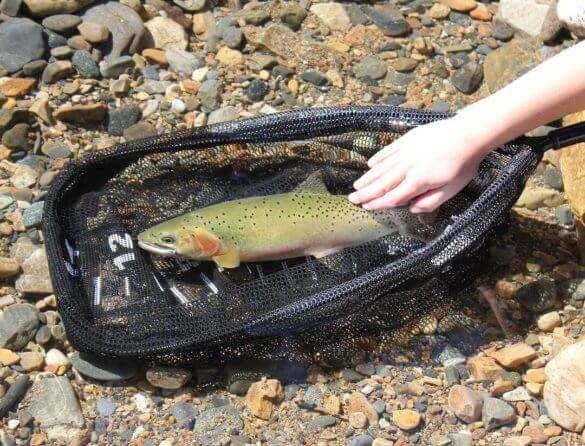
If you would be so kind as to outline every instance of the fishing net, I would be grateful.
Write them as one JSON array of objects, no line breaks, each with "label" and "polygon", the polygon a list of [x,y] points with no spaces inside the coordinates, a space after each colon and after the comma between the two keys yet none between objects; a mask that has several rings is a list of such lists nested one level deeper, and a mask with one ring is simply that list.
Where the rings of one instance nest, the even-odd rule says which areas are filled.
[{"label": "fishing net", "polygon": [[366,159],[409,129],[450,115],[383,106],[302,109],[220,124],[126,143],[90,155],[69,164],[56,181],[46,199],[43,226],[52,277],[60,311],[70,342],[80,351],[109,356],[176,362],[217,363],[239,357],[270,358],[313,353],[335,342],[371,340],[445,305],[446,301],[468,285],[479,267],[485,263],[485,240],[504,226],[510,209],[541,156],[541,150],[521,141],[500,147],[482,162],[478,176],[459,194],[441,207],[424,239],[396,233],[327,257],[326,262],[310,257],[281,261],[246,263],[235,269],[220,269],[212,262],[199,262],[154,256],[137,247],[136,234],[162,221],[205,206],[234,199],[289,192],[318,170],[331,193],[350,193],[352,184],[367,168]]}]

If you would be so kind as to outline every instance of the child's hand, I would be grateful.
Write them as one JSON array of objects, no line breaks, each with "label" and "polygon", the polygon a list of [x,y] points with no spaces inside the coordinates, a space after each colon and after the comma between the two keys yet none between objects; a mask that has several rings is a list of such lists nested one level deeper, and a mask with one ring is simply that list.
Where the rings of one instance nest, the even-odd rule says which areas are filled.
[{"label": "child's hand", "polygon": [[356,204],[363,204],[364,208],[372,210],[403,205],[410,202],[410,211],[415,212],[431,212],[457,193],[475,176],[480,162],[486,153],[484,144],[455,117],[418,127],[410,131],[390,145],[385,147],[370,159],[368,163],[370,170],[354,183],[356,190],[348,198]]}]

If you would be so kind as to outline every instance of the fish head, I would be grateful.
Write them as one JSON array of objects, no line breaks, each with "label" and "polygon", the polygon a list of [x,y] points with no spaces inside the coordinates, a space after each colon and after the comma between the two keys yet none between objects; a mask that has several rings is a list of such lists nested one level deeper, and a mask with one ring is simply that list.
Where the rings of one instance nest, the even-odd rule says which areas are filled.
[{"label": "fish head", "polygon": [[138,245],[143,249],[151,253],[168,257],[182,257],[197,260],[207,260],[222,252],[222,245],[220,239],[212,233],[201,227],[191,228],[180,221],[173,219],[146,230],[138,235]]}]

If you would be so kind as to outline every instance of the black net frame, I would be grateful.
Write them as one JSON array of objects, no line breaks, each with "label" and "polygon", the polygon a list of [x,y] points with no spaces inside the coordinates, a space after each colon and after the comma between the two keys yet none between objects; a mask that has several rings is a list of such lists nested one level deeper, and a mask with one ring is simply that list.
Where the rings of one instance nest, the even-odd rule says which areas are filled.
[{"label": "black net frame", "polygon": [[[181,167],[174,154],[202,151],[211,147],[236,144],[263,144],[268,148],[287,141],[314,140],[360,132],[398,136],[417,126],[447,118],[450,114],[385,106],[351,106],[299,109],[248,119],[228,122],[126,143],[88,155],[67,165],[58,177],[46,197],[42,227],[59,311],[72,345],[80,351],[104,356],[175,362],[217,363],[236,357],[287,357],[300,351],[312,353],[320,347],[337,340],[376,336],[443,306],[448,298],[469,285],[474,273],[485,264],[485,241],[505,225],[510,209],[520,195],[527,179],[542,157],[541,147],[520,140],[501,146],[481,163],[479,175],[452,202],[462,199],[457,214],[442,215],[440,231],[424,245],[404,243],[392,259],[367,265],[356,273],[318,272],[320,284],[316,290],[287,287],[286,276],[279,272],[277,281],[264,288],[245,282],[236,294],[233,288],[218,294],[222,297],[204,296],[194,305],[178,305],[168,289],[153,299],[150,295],[160,283],[156,280],[159,272],[165,270],[165,263],[143,263],[131,284],[142,284],[142,293],[148,297],[131,304],[115,302],[102,314],[93,307],[85,271],[97,267],[92,264],[106,242],[101,231],[106,227],[118,237],[111,246],[123,248],[127,232],[134,236],[154,221],[140,221],[130,229],[106,219],[93,229],[79,219],[90,214],[80,203],[114,187],[113,206],[121,206],[120,201],[132,202],[135,198],[132,181],[119,185],[124,172],[141,172],[143,160],[160,153],[173,162],[163,168],[172,174]],[[304,274],[311,268],[321,268],[307,261],[296,268]],[[292,175],[309,165],[300,161],[290,168]],[[156,269],[155,281],[146,276],[149,268]],[[357,249],[354,255],[367,257],[371,252]],[[79,256],[74,255],[80,245],[86,246]],[[177,189],[184,179],[177,174]],[[97,265],[102,269],[111,268],[111,257],[107,266]],[[271,151],[263,163],[271,163]],[[163,176],[166,181],[173,181],[172,176]]]}]

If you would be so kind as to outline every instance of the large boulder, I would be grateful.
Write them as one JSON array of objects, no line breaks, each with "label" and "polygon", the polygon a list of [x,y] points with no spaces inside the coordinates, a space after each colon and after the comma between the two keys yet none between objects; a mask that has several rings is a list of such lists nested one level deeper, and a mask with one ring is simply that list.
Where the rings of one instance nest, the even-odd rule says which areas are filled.
[{"label": "large boulder", "polygon": [[24,3],[31,15],[38,17],[42,17],[57,14],[73,13],[94,2],[96,0],[24,0]]},{"label": "large boulder", "polygon": [[571,431],[582,432],[585,428],[585,340],[569,346],[550,361],[545,368],[547,380],[544,387],[544,400],[549,416],[559,425]]},{"label": "large boulder", "polygon": [[501,0],[499,6],[498,18],[507,23],[514,28],[525,33],[535,37],[539,36],[549,9],[549,5],[545,4],[536,0]]},{"label": "large boulder", "polygon": [[26,64],[31,61],[43,58],[45,51],[45,44],[43,38],[43,28],[38,24],[29,19],[19,18],[13,18],[6,22],[0,24],[0,66],[10,73],[18,71]]},{"label": "large boulder", "polygon": [[[579,252],[582,260],[585,261],[585,143],[581,143],[562,149],[560,159],[560,167],[563,178],[564,187],[569,203],[574,214],[578,240]],[[569,125],[585,121],[585,112],[579,112],[566,117],[563,121],[563,125]]]}]

